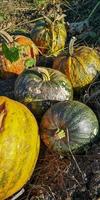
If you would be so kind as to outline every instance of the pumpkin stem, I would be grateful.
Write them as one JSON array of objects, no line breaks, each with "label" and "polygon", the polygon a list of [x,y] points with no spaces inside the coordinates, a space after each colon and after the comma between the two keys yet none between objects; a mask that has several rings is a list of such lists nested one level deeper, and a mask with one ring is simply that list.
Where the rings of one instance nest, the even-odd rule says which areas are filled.
[{"label": "pumpkin stem", "polygon": [[50,81],[50,76],[48,70],[44,68],[39,68],[39,71],[43,73],[42,74],[43,81]]},{"label": "pumpkin stem", "polygon": [[66,135],[64,130],[62,129],[60,129],[58,128],[55,134],[56,139],[58,140],[64,138],[65,138]]},{"label": "pumpkin stem", "polygon": [[70,56],[72,56],[74,51],[74,44],[77,39],[75,38],[77,37],[72,37],[69,44],[69,52]]},{"label": "pumpkin stem", "polygon": [[5,39],[7,43],[12,43],[13,41],[13,37],[9,35],[6,31],[2,30],[0,30],[0,35]]}]

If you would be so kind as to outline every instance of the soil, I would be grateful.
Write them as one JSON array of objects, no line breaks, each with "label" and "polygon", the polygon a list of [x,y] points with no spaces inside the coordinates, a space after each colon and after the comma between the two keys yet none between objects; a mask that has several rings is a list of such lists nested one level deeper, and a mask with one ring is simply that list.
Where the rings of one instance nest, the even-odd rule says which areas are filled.
[{"label": "soil", "polygon": [[[91,144],[80,153],[76,155],[71,156],[71,155],[65,158],[51,152],[41,143],[41,148],[39,158],[34,172],[30,180],[24,188],[24,192],[21,196],[21,191],[8,200],[15,200],[13,199],[24,200],[100,200],[100,136],[95,141],[95,142]],[[85,44],[90,46],[95,47],[99,50],[100,46],[100,3],[96,9],[93,8],[98,4],[99,0],[72,0],[69,4],[66,0],[63,1],[61,6],[65,15],[65,21],[69,23],[68,39],[66,42],[66,46],[72,36],[77,36],[77,41],[76,45]],[[45,13],[47,8],[40,5],[37,9],[35,1],[25,1],[11,0],[7,1],[2,0],[0,3],[0,29],[6,30],[12,34],[22,33],[26,35],[30,36],[30,32],[34,26],[34,20],[38,17],[36,16],[40,17],[40,11]],[[94,80],[95,86],[91,84],[91,91],[89,90],[90,86],[84,89],[76,94],[75,98],[85,103],[92,108],[95,112],[97,116],[100,124],[100,113],[99,115],[100,102],[99,93],[97,94],[99,90],[100,77],[99,75],[95,81]],[[16,75],[12,77],[4,80],[0,79],[0,95],[4,95],[14,99],[14,84],[16,79]],[[39,59],[38,63],[51,67],[52,65],[53,58],[45,58],[45,63],[43,57]],[[93,95],[95,95],[95,98],[89,98]],[[90,17],[90,12],[92,14]]]}]

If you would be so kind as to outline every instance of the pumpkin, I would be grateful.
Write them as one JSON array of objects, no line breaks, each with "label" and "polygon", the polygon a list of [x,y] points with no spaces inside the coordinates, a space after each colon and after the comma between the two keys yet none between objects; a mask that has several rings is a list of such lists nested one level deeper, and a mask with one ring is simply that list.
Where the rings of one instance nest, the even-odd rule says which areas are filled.
[{"label": "pumpkin", "polygon": [[34,117],[27,107],[20,103],[3,96],[0,96],[0,200],[4,200],[6,199],[15,193],[22,188],[25,183],[29,180],[35,167],[39,152],[40,146],[40,138],[38,134],[38,126],[36,121]]},{"label": "pumpkin", "polygon": [[52,106],[48,110],[44,115],[41,122],[40,129],[41,138],[42,138],[44,142],[51,151],[54,151],[58,153],[58,154],[65,155],[68,153],[73,151],[74,153],[94,139],[98,132],[99,127],[97,118],[93,111],[87,106],[84,104],[77,101],[67,101],[63,102],[59,102]]},{"label": "pumpkin", "polygon": [[36,117],[41,117],[41,116],[48,108],[53,103],[60,101],[68,100],[73,98],[73,92],[72,87],[69,81],[67,80],[65,75],[58,71],[50,68],[40,67],[35,67],[37,68],[29,69],[26,70],[16,79],[14,93],[17,100],[23,103],[29,107]]},{"label": "pumpkin", "polygon": [[64,49],[65,43],[67,36],[66,28],[65,27],[63,14],[62,16],[59,15],[55,18],[57,19],[53,18],[52,17],[52,21],[50,18],[46,17],[44,17],[44,19],[37,21],[31,34],[32,39],[34,43],[35,43],[42,53],[48,56],[56,56]]},{"label": "pumpkin", "polygon": [[59,70],[65,74],[72,84],[72,86],[76,89],[81,88],[89,84],[94,80],[96,76],[98,71],[100,71],[100,58],[96,50],[87,46],[81,46],[77,48],[77,46],[73,51],[73,46],[76,39],[73,37],[70,43],[69,48],[69,56],[65,56],[59,57],[55,59],[53,64],[53,68]]},{"label": "pumpkin", "polygon": [[12,38],[9,34],[4,32],[5,31],[0,31],[1,34],[2,32],[2,36],[3,36],[10,40],[9,41],[8,46],[7,43],[3,43],[3,45],[1,55],[1,59],[2,63],[0,68],[1,72],[3,72],[7,74],[12,73],[16,74],[20,74],[24,69],[26,67],[25,65],[27,61],[34,62],[34,58],[35,60],[39,53],[38,49],[31,39],[25,36],[21,35],[15,36],[15,38]]}]

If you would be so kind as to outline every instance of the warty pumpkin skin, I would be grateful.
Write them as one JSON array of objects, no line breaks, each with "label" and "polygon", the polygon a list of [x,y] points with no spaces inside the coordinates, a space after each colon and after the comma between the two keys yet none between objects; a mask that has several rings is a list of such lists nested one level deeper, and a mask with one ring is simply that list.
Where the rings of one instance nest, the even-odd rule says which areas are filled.
[{"label": "warty pumpkin skin", "polygon": [[40,139],[38,133],[38,126],[36,121],[34,117],[27,107],[20,103],[3,96],[0,96],[0,200],[4,200],[6,199],[15,193],[22,188],[25,183],[29,180],[35,167],[39,152],[40,146]]},{"label": "warty pumpkin skin", "polygon": [[[8,45],[9,48],[14,47],[16,47],[18,50],[19,54],[19,58],[15,61],[11,62],[4,54],[3,52],[1,56],[0,55],[2,63],[1,68],[2,73],[8,74],[12,73],[17,74],[19,74],[25,69],[26,65],[25,67],[25,62],[29,59],[36,59],[36,58],[39,54],[38,48],[36,46],[31,39],[27,37],[22,35],[17,35],[19,36],[15,36],[14,40],[13,38],[11,43],[10,41]],[[5,33],[3,34],[7,34],[8,38],[9,37],[8,33],[3,32]]]},{"label": "warty pumpkin skin", "polygon": [[73,41],[72,39],[72,44],[70,44],[69,56],[65,56],[59,57],[55,59],[53,64],[53,68],[58,70],[64,73],[70,81],[72,84],[73,88],[78,89],[79,89],[91,83],[95,78],[97,74],[100,70],[100,59],[99,55],[96,50],[87,46],[81,46],[73,50]]},{"label": "warty pumpkin skin", "polygon": [[28,106],[34,114],[35,116],[40,117],[48,108],[53,103],[60,101],[68,100],[73,98],[73,92],[72,87],[69,81],[67,80],[65,75],[58,71],[53,69],[42,67],[35,67],[37,68],[29,69],[26,70],[16,79],[14,92],[15,96],[16,99],[21,102]]},{"label": "warty pumpkin skin", "polygon": [[80,148],[89,143],[94,139],[98,132],[99,127],[97,118],[93,111],[87,106],[84,104],[77,101],[64,101],[66,102],[61,102],[57,103],[49,108],[47,112],[44,115],[41,122],[40,129],[40,134],[42,139],[47,146],[51,151],[54,151],[62,155],[66,155],[68,152],[73,151],[74,153],[78,151],[79,149]]}]

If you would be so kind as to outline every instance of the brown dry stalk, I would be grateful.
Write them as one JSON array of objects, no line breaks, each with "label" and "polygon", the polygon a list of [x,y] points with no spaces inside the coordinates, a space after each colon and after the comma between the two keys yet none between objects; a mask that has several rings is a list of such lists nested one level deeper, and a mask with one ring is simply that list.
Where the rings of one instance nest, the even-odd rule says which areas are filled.
[{"label": "brown dry stalk", "polygon": [[11,42],[9,43],[13,43],[13,37],[9,35],[6,31],[2,30],[0,30],[0,34],[6,41],[7,43]]},{"label": "brown dry stalk", "polygon": [[71,147],[70,149],[69,137],[69,133],[67,128],[67,137],[69,149],[71,155],[75,163],[78,170],[82,177],[82,178],[84,182],[85,178],[84,174],[81,170],[75,157],[73,153],[72,152]]}]

